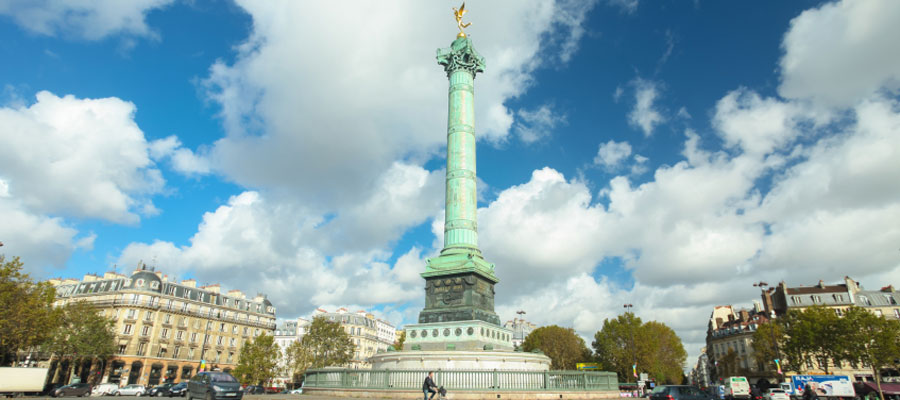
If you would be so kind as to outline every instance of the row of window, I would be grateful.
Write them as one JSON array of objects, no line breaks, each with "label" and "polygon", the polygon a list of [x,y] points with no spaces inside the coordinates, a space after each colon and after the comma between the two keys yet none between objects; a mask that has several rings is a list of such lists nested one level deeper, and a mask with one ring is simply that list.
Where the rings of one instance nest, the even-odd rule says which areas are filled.
[{"label": "row of window", "polygon": [[[163,314],[163,324],[173,324],[177,318],[179,327],[187,327],[189,319],[186,317],[176,317],[171,314]],[[205,327],[207,331],[216,329],[220,332],[228,332],[228,325],[223,322],[218,322],[214,328],[213,321],[207,321]],[[140,311],[133,309],[126,309],[126,319],[133,320],[137,320]],[[143,320],[149,322],[154,320],[154,311],[143,311]],[[231,324],[231,334],[237,334],[240,327],[236,324]],[[194,319],[193,327],[200,330],[201,324],[201,319]],[[121,309],[116,309],[113,313],[113,317],[117,319]],[[243,327],[243,335],[249,335],[249,327]],[[256,328],[253,336],[258,336],[261,330]]]},{"label": "row of window", "polygon": [[[164,347],[160,347],[154,356],[158,358],[168,358],[179,359],[183,356],[185,360],[195,360],[195,348],[188,348],[186,352],[182,352],[182,346],[175,346],[171,355],[168,354],[168,349]],[[227,356],[224,360],[222,359],[223,351],[216,351],[215,358],[211,361],[216,363],[221,362],[231,363],[237,359],[234,358],[235,352],[228,352]],[[138,345],[135,355],[140,356],[146,356],[147,347],[147,343],[140,342]],[[118,346],[118,354],[122,355],[126,355],[127,345],[123,344]]]},{"label": "row of window", "polygon": [[[864,295],[857,296],[859,303],[869,306],[873,305],[871,299]],[[885,299],[889,305],[899,305],[894,295],[884,294]],[[791,296],[791,302],[795,305],[802,305],[804,300],[804,296]],[[822,304],[822,299],[820,295],[810,295],[809,297],[813,304]],[[833,301],[840,303],[844,302],[844,294],[832,294]]]}]

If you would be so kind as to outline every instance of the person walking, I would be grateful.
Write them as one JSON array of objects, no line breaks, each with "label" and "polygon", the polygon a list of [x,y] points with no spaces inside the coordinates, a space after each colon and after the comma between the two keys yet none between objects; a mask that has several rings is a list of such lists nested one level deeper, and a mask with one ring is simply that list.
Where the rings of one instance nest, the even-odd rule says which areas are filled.
[{"label": "person walking", "polygon": [[[433,371],[430,371],[426,377],[423,384],[423,390],[424,400],[428,400],[433,399],[437,392],[437,386],[433,379]],[[429,392],[432,393],[430,397],[428,396]]]}]

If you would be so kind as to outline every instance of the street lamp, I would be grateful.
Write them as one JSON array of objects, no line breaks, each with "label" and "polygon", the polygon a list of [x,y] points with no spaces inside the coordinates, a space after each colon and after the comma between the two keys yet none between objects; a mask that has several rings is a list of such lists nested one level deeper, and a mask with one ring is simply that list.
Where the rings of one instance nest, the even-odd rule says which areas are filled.
[{"label": "street lamp", "polygon": [[[778,374],[783,374],[780,364],[780,353],[775,332],[774,309],[772,313],[769,317],[769,322],[772,324],[770,328],[771,328],[772,339],[775,352],[775,357],[774,361],[776,366],[776,370]],[[761,281],[752,285],[755,287],[759,287],[761,291],[763,297],[765,299],[766,289],[769,285],[765,282]]]},{"label": "street lamp", "polygon": [[[637,381],[638,374],[636,368],[637,363],[636,362],[636,351],[634,337],[634,327],[632,326],[630,330],[631,332],[631,346],[633,358],[633,374]],[[624,308],[626,309],[626,314],[632,313],[631,317],[633,321],[633,312],[630,312],[634,305],[630,304],[624,304]]]}]

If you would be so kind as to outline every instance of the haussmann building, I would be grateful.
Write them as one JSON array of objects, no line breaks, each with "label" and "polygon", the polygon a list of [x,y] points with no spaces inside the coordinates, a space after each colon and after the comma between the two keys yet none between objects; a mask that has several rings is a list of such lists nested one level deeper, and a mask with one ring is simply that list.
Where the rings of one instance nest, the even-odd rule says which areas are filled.
[{"label": "haussmann building", "polygon": [[74,301],[87,301],[98,308],[99,312],[115,321],[117,353],[106,362],[76,368],[77,375],[93,383],[106,383],[155,385],[165,382],[179,382],[187,380],[201,369],[229,371],[236,367],[241,349],[246,342],[264,333],[271,335],[276,327],[275,308],[262,293],[250,299],[237,289],[222,293],[218,284],[198,287],[196,281],[191,279],[177,282],[159,272],[142,265],[130,276],[109,272],[101,276],[89,274],[82,279],[50,279],[57,292],[56,307]]}]

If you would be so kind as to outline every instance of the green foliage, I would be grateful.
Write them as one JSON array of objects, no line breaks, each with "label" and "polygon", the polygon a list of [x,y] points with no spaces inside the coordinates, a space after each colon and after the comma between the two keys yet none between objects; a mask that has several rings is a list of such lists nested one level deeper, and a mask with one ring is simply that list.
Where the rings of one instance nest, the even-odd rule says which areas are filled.
[{"label": "green foliage", "polygon": [[586,346],[584,340],[576,334],[572,328],[564,328],[554,325],[537,328],[531,332],[525,339],[522,345],[523,351],[530,352],[537,349],[540,350],[551,359],[551,369],[558,370],[574,370],[577,363],[591,361],[591,355],[590,351]]},{"label": "green foliage", "polygon": [[288,348],[288,367],[292,376],[302,376],[307,369],[347,365],[354,354],[355,346],[347,333],[339,323],[330,321],[324,317],[319,316],[313,319],[308,332],[300,341],[293,344]]},{"label": "green foliage", "polygon": [[98,313],[97,309],[88,302],[82,301],[76,301],[59,308],[59,318],[46,349],[58,357],[77,359],[88,358],[95,359],[106,359],[115,352],[115,344],[114,321]]},{"label": "green foliage", "polygon": [[824,372],[828,374],[832,365],[832,361],[839,362],[850,359],[848,353],[852,328],[845,320],[839,317],[833,309],[822,306],[814,306],[801,311],[790,310],[783,322],[787,328],[786,333],[785,347],[786,353],[799,358],[790,361],[794,363],[799,363],[811,359],[828,361],[822,365]]},{"label": "green foliage", "polygon": [[45,344],[50,338],[59,314],[52,306],[55,296],[55,289],[46,282],[37,283],[32,280],[29,275],[22,272],[23,264],[18,257],[6,262],[4,255],[0,255],[0,333],[0,365],[4,364],[7,359],[18,361],[19,353]]},{"label": "green foliage", "polygon": [[898,360],[900,360],[900,321],[896,320],[888,320],[857,307],[852,307],[847,310],[843,319],[847,327],[853,329],[849,340],[851,344],[847,349],[848,356],[858,357],[863,364],[867,364],[871,366],[882,400],[884,399],[881,389],[881,378],[880,373],[881,369],[889,367],[897,367]]},{"label": "green foliage", "polygon": [[754,335],[753,344],[757,359],[771,366],[775,357],[773,343],[773,329],[781,358],[782,370],[800,372],[805,369],[806,362],[812,360],[828,360],[822,367],[826,374],[836,362],[859,362],[873,366],[876,376],[881,368],[894,366],[900,355],[900,343],[896,342],[900,334],[900,322],[885,319],[858,307],[851,307],[845,310],[842,317],[838,316],[834,309],[821,306],[814,306],[801,311],[791,311],[785,316],[772,323],[762,324]]},{"label": "green foliage", "polygon": [[393,345],[396,350],[402,350],[406,339],[406,331],[404,330],[398,335]]},{"label": "green foliage", "polygon": [[[780,320],[760,324],[752,337],[752,345],[754,358],[757,363],[765,366],[767,372],[773,372],[773,376],[777,375],[774,360],[779,357],[782,371],[791,371],[799,373],[802,368],[802,363],[791,362],[792,360],[799,359],[796,355],[792,357],[787,354],[790,349],[785,346],[785,340],[784,327]],[[776,353],[776,343],[779,351]]]},{"label": "green foliage", "polygon": [[632,313],[626,313],[614,319],[605,320],[602,329],[595,334],[595,339],[592,344],[599,364],[606,370],[615,371],[623,381],[634,380],[632,366],[636,361],[638,372],[646,372],[659,382],[670,383],[680,383],[683,376],[682,368],[686,360],[687,356],[680,339],[670,327],[655,321],[644,323]]},{"label": "green foliage", "polygon": [[254,385],[262,385],[269,381],[276,375],[278,366],[278,360],[280,356],[280,350],[274,341],[274,337],[263,333],[245,344],[241,350],[238,365],[232,372],[235,377],[239,379],[242,383]]}]

